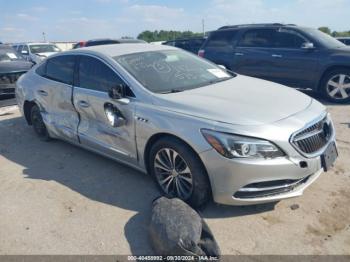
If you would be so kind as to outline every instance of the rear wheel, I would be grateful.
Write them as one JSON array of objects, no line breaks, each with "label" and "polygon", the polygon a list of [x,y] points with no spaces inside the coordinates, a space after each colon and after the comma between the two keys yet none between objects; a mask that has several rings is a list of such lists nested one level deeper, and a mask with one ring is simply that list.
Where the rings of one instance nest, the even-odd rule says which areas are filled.
[{"label": "rear wheel", "polygon": [[345,103],[350,102],[350,70],[348,69],[341,69],[337,70],[334,70],[326,74],[322,82],[321,90],[323,94],[329,101],[337,103]]},{"label": "rear wheel", "polygon": [[211,192],[210,183],[205,168],[197,155],[191,148],[178,139],[168,137],[168,138],[159,140],[151,147],[149,162],[150,170],[161,190],[166,196],[172,198],[177,197],[188,203],[194,207],[199,207],[205,204],[211,198]]},{"label": "rear wheel", "polygon": [[43,121],[39,107],[36,105],[34,105],[31,109],[31,122],[34,130],[38,137],[43,141],[47,141],[51,140],[51,139],[46,128],[44,121]]}]

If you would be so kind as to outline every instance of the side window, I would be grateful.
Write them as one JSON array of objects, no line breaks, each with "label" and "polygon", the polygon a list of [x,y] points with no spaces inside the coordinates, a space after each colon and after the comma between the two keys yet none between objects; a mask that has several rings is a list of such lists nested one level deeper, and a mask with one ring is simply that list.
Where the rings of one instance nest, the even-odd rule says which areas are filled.
[{"label": "side window", "polygon": [[23,45],[19,45],[17,51],[20,53],[22,51]]},{"label": "side window", "polygon": [[164,43],[164,45],[175,46],[175,41],[168,41]]},{"label": "side window", "polygon": [[75,62],[75,56],[69,55],[61,55],[63,56],[59,56],[52,58],[48,59],[46,63],[46,72],[45,77],[49,78],[49,79],[67,84],[72,85],[73,83],[74,68]]},{"label": "side window", "polygon": [[22,51],[27,51],[25,52],[29,53],[29,50],[27,45],[23,45],[23,47]]},{"label": "side window", "polygon": [[35,71],[37,74],[43,77],[46,77],[46,62],[42,62],[44,63],[41,63]]},{"label": "side window", "polygon": [[206,45],[206,47],[211,48],[232,48],[234,44],[234,40],[237,34],[237,31],[227,30],[225,31],[216,31],[212,33],[211,34]]},{"label": "side window", "polygon": [[273,45],[273,40],[274,30],[270,29],[254,29],[248,31],[244,33],[239,43],[240,48],[241,47],[272,47]]},{"label": "side window", "polygon": [[[95,58],[87,56],[81,56],[80,60],[79,71],[79,87],[98,91],[107,92],[114,86],[124,83],[114,71],[105,64],[99,60]],[[127,87],[126,94],[128,96],[135,97],[131,90]]]},{"label": "side window", "polygon": [[276,31],[274,39],[274,47],[279,48],[285,48],[300,49],[303,43],[307,42],[307,40],[300,35],[293,31],[287,30],[279,30],[277,31]]}]

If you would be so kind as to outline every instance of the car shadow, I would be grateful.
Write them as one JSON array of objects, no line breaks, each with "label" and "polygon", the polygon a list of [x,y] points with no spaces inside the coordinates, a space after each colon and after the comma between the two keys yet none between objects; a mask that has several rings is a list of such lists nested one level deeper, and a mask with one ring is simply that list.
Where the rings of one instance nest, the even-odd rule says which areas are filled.
[{"label": "car shadow", "polygon": [[[0,154],[6,159],[23,167],[24,179],[52,181],[59,183],[92,200],[124,209],[134,211],[138,213],[130,219],[125,226],[124,232],[133,254],[149,254],[151,250],[148,239],[148,225],[151,212],[151,202],[160,195],[160,193],[152,178],[127,166],[62,141],[56,140],[49,142],[43,142],[38,139],[30,127],[26,124],[24,119],[19,117],[5,120],[5,116],[0,116],[0,137],[7,137],[0,140]],[[199,211],[205,218],[214,218],[243,216],[267,211],[273,209],[273,204],[247,207],[241,207],[223,206],[211,203],[205,209]]]}]

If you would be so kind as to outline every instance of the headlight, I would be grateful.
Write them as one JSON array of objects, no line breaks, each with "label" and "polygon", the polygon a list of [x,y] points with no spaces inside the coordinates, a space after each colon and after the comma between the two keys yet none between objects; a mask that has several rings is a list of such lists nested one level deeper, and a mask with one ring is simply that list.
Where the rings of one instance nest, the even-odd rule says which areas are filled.
[{"label": "headlight", "polygon": [[214,131],[205,129],[202,129],[201,132],[209,144],[219,153],[224,156],[228,158],[272,158],[281,157],[285,155],[283,151],[281,150],[275,145],[268,141],[254,138],[247,137],[224,133]]}]

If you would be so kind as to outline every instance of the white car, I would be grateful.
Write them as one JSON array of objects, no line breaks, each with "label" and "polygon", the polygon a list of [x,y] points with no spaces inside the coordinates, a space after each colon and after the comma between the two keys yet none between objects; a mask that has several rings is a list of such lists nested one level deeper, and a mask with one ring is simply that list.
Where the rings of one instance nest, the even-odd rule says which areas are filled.
[{"label": "white car", "polygon": [[27,60],[37,64],[39,63],[46,58],[61,51],[56,45],[49,43],[23,43],[21,44],[17,44],[13,45],[13,49],[14,47],[18,53],[22,54]]}]

